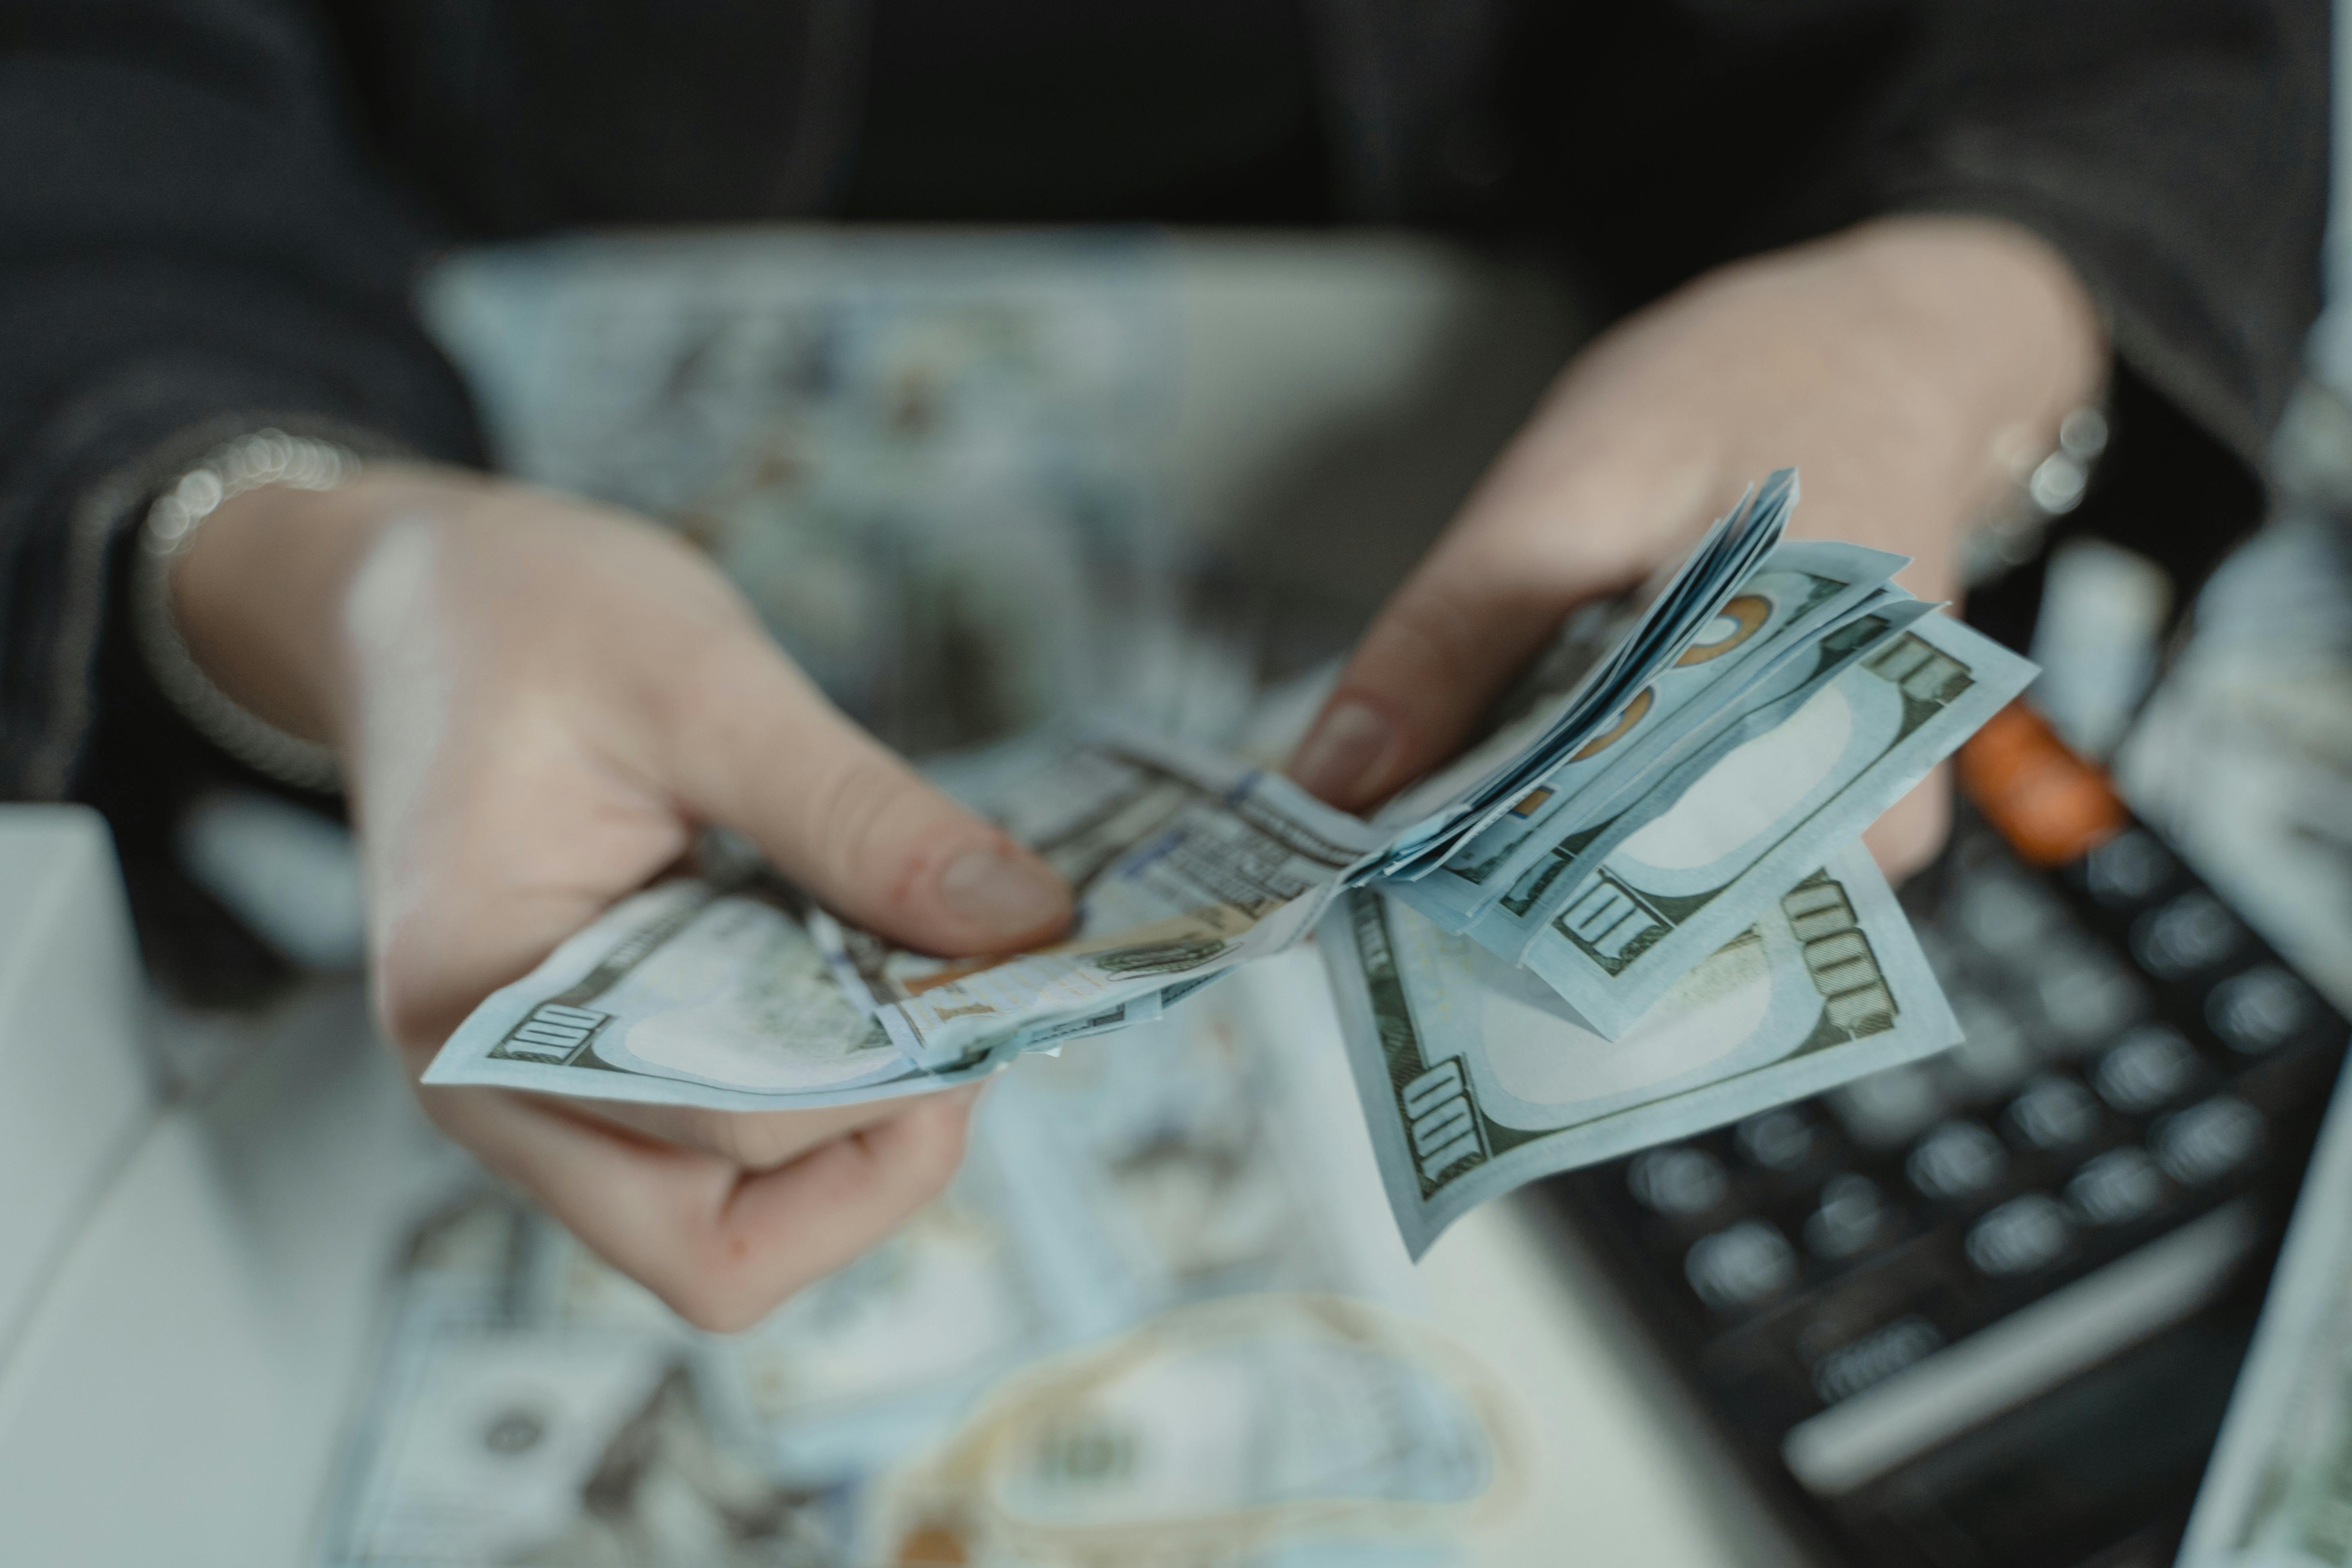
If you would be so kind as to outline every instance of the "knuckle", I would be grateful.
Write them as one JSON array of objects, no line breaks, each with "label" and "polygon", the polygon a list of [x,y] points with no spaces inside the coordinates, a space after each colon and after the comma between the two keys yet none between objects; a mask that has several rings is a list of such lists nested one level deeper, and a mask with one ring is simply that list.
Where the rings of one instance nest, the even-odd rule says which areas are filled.
[{"label": "knuckle", "polygon": [[908,1191],[904,1207],[908,1212],[940,1196],[951,1184],[961,1166],[963,1154],[963,1139],[961,1131],[933,1142],[929,1156],[908,1173],[906,1179]]},{"label": "knuckle", "polygon": [[771,1237],[762,1246],[739,1227],[721,1221],[691,1249],[690,1277],[679,1282],[675,1293],[663,1293],[679,1315],[698,1328],[716,1332],[734,1332],[754,1325],[814,1279],[820,1270],[795,1239]]},{"label": "knuckle", "polygon": [[796,1268],[778,1268],[777,1248],[758,1247],[740,1226],[730,1225],[722,1215],[688,1224],[686,1245],[667,1250],[663,1263],[649,1271],[633,1271],[685,1321],[707,1332],[735,1332],[757,1323],[805,1281]]},{"label": "knuckle", "polygon": [[467,1115],[467,1100],[478,1091],[464,1089],[435,1088],[413,1085],[415,1100],[432,1125],[449,1140],[472,1150],[486,1166],[496,1169],[500,1163],[496,1151],[478,1148],[473,1133],[473,1119]]},{"label": "knuckle", "polygon": [[405,1058],[426,1053],[438,1046],[446,1023],[446,1007],[422,978],[428,963],[415,951],[420,943],[395,931],[379,948],[372,966],[373,1012],[382,1033]]},{"label": "knuckle", "polygon": [[377,985],[374,1011],[379,1030],[405,1060],[428,1053],[432,1047],[422,1007],[406,988],[387,984]]},{"label": "knuckle", "polygon": [[[669,1277],[646,1281],[681,1319],[701,1331],[730,1334],[754,1326],[820,1275],[877,1243],[906,1214],[945,1190],[961,1163],[968,1130],[967,1108],[959,1103],[912,1107],[891,1126],[850,1132],[813,1154],[803,1200],[812,1211],[839,1215],[855,1209],[864,1222],[818,1246],[820,1253],[845,1247],[841,1257],[817,1256],[782,1237],[761,1246],[722,1216],[698,1234],[682,1268]],[[713,1138],[738,1140],[731,1160],[758,1152],[773,1134],[754,1118],[720,1118],[709,1128]]]},{"label": "knuckle", "polygon": [[877,1215],[874,1228],[877,1237],[912,1210],[938,1196],[955,1177],[965,1153],[969,1131],[968,1111],[963,1105],[930,1104],[909,1109],[865,1149],[866,1180],[887,1190],[881,1206],[888,1212]]},{"label": "knuckle", "polygon": [[795,1151],[789,1131],[762,1116],[740,1113],[713,1112],[699,1117],[694,1126],[695,1141],[740,1169],[751,1171],[766,1170],[787,1161]]},{"label": "knuckle", "polygon": [[921,1189],[926,1198],[936,1195],[954,1177],[965,1155],[971,1129],[967,1105],[928,1107],[928,1125],[915,1142],[915,1158],[909,1178]]}]

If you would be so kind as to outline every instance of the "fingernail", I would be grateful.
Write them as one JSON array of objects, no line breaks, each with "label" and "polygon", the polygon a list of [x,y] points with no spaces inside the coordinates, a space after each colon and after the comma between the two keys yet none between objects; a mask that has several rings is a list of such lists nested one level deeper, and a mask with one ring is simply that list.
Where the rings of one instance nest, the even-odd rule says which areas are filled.
[{"label": "fingernail", "polygon": [[1068,892],[1064,884],[1043,864],[1028,857],[1009,855],[995,847],[977,847],[964,851],[948,863],[940,879],[940,897],[949,909],[961,917],[997,930],[1010,936],[1031,931],[1060,917],[1067,909]]},{"label": "fingernail", "polygon": [[1384,715],[1368,704],[1353,700],[1340,702],[1325,715],[1300,748],[1289,770],[1293,779],[1309,793],[1335,804],[1348,804],[1378,780],[1373,775],[1383,763],[1394,737],[1394,728]]}]

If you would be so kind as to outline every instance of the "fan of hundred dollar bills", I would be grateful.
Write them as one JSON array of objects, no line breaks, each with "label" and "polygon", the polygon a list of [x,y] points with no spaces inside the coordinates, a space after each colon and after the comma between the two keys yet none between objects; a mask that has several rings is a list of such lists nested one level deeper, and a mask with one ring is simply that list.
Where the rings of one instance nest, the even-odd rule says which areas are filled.
[{"label": "fan of hundred dollar bills", "polygon": [[994,1071],[1016,1055],[1147,1020],[1242,964],[1319,932],[1360,1098],[1402,1233],[1416,1255],[1464,1208],[1538,1176],[1693,1132],[1949,1046],[1959,1033],[1895,900],[1856,839],[1861,829],[2024,687],[2034,667],[1889,583],[1903,558],[1846,543],[1780,542],[1798,487],[1787,469],[1747,495],[1673,574],[1633,598],[1580,611],[1482,742],[1365,821],[1322,805],[1276,774],[1143,736],[1095,727],[1017,742],[969,802],[1045,857],[1077,891],[1067,939],[1041,951],[969,960],[925,956],[836,921],[765,868],[669,881],[625,900],[466,1019],[425,1080],[729,1110],[810,1108],[942,1089]]}]

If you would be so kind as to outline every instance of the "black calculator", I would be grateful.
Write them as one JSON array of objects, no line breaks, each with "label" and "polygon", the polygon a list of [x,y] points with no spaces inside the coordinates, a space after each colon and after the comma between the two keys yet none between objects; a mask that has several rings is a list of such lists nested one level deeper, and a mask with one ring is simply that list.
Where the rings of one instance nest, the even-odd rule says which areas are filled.
[{"label": "black calculator", "polygon": [[1953,1050],[1702,1136],[1550,1180],[1540,1196],[1573,1220],[1801,1552],[1821,1562],[1914,1568],[2119,1568],[2171,1562],[2261,1303],[2263,1290],[2347,1044],[2347,1022],[2021,704],[1972,742],[1960,769],[1972,795],[1939,862],[1904,889],[1904,901],[1966,1033]]}]

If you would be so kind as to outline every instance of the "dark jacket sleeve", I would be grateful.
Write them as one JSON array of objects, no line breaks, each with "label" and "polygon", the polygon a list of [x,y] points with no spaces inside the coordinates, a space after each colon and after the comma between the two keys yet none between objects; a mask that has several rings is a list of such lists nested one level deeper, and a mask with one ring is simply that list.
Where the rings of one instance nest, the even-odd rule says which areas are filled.
[{"label": "dark jacket sleeve", "polygon": [[1916,65],[1863,127],[1853,166],[1824,180],[1832,204],[1845,187],[1885,208],[1960,210],[2004,215],[2042,234],[2070,258],[2100,303],[2122,360],[2251,463],[2258,460],[2298,370],[2304,335],[2317,310],[2327,182],[2327,10],[2316,0],[2071,0],[2070,5],[1979,4],[1945,6],[1931,18]]},{"label": "dark jacket sleeve", "polygon": [[1553,38],[1538,52],[1566,65],[1547,84],[1520,79],[1521,111],[1568,173],[1561,207],[1603,281],[1628,300],[1652,294],[1715,262],[1898,211],[2000,215],[2034,230],[2068,258],[2103,310],[2116,355],[2117,446],[2106,465],[2105,526],[2196,578],[2260,512],[2259,477],[2268,435],[2299,372],[2303,338],[2316,311],[2327,184],[2328,18],[2326,0],[1673,0],[1612,11],[1592,35]]},{"label": "dark jacket sleeve", "polygon": [[359,153],[327,25],[292,0],[17,0],[0,14],[0,796],[58,797],[76,794],[103,713],[100,672],[121,665],[110,601],[127,535],[154,484],[219,440],[268,424],[340,436],[362,446],[472,461],[479,447],[463,386],[413,321],[408,292],[429,236]]}]

